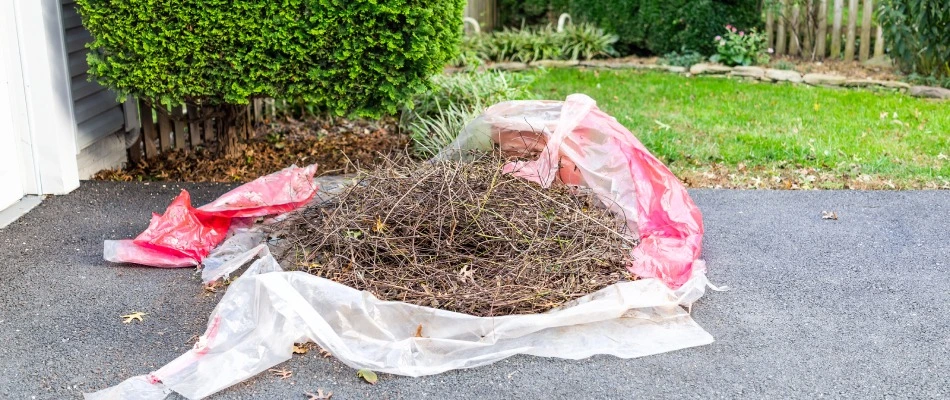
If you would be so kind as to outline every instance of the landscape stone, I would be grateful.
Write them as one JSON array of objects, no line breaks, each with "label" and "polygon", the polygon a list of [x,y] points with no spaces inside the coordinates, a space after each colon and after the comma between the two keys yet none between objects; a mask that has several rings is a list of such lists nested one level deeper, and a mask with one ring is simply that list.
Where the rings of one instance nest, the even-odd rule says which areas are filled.
[{"label": "landscape stone", "polygon": [[730,73],[733,69],[732,68],[720,65],[702,63],[691,66],[689,72],[694,75],[700,75],[705,74],[709,75],[726,74]]},{"label": "landscape stone", "polygon": [[534,67],[557,68],[565,68],[578,66],[581,63],[577,60],[541,60],[530,63],[530,65]]},{"label": "landscape stone", "polygon": [[518,71],[524,70],[528,69],[528,65],[526,63],[514,62],[501,62],[499,63],[495,63],[488,66],[489,69],[495,70]]},{"label": "landscape stone", "polygon": [[734,76],[754,78],[758,79],[762,79],[765,75],[765,71],[763,68],[751,66],[738,66],[734,67],[731,73]]},{"label": "landscape stone", "polygon": [[804,75],[802,79],[806,84],[818,86],[840,86],[844,84],[847,79],[845,76],[822,74],[812,73]]},{"label": "landscape stone", "polygon": [[912,86],[909,90],[909,94],[912,96],[925,98],[944,99],[950,99],[950,89],[940,88],[941,87],[918,86]]},{"label": "landscape stone", "polygon": [[849,79],[844,82],[842,86],[849,87],[880,87],[896,89],[909,89],[911,85],[904,82],[896,81],[877,80],[869,79]]},{"label": "landscape stone", "polygon": [[802,75],[796,71],[792,70],[766,69],[765,72],[765,78],[774,81],[785,81],[795,83],[802,83]]}]

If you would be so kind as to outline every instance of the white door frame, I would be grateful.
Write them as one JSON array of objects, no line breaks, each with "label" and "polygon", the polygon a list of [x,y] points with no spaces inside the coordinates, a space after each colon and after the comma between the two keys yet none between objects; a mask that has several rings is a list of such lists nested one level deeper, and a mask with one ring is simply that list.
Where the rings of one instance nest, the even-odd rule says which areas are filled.
[{"label": "white door frame", "polygon": [[63,32],[60,0],[0,0],[0,46],[4,46],[4,69],[7,73],[2,78],[7,80],[15,138],[21,160],[22,181],[25,194],[65,194],[79,186],[77,161],[76,130]]}]

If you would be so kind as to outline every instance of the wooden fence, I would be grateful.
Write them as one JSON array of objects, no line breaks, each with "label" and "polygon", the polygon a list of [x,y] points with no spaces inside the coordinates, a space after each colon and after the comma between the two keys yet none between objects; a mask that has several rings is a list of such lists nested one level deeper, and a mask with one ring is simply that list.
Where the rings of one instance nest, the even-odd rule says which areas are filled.
[{"label": "wooden fence", "polygon": [[841,57],[846,61],[853,61],[856,55],[861,62],[867,60],[871,55],[871,45],[873,40],[873,57],[883,56],[885,49],[881,27],[872,22],[872,17],[875,12],[874,0],[862,0],[859,8],[859,0],[847,0],[847,9],[844,0],[764,0],[763,5],[766,16],[766,31],[769,45],[777,55],[800,56],[807,59],[819,60],[827,57],[836,58]]},{"label": "wooden fence", "polygon": [[479,22],[481,31],[486,32],[493,31],[498,20],[498,15],[497,0],[467,0],[464,12],[464,17],[472,18]]},{"label": "wooden fence", "polygon": [[[208,117],[199,107],[181,105],[173,106],[167,105],[153,106],[139,99],[138,106],[141,130],[138,140],[128,150],[129,161],[136,164],[143,159],[152,158],[165,151],[182,149],[187,152],[201,145],[215,141],[220,127],[216,118]],[[274,99],[255,99],[248,106],[245,113],[247,120],[246,129],[239,133],[240,139],[250,139],[253,135],[253,126],[269,120],[276,114]]]}]

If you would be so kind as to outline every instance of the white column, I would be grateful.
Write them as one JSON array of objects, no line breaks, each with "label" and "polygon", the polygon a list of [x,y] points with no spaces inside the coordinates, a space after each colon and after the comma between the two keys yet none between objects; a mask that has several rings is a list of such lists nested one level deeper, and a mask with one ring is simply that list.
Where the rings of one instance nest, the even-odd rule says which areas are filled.
[{"label": "white column", "polygon": [[12,76],[9,87],[11,108],[16,129],[15,136],[24,171],[24,187],[28,194],[64,194],[79,186],[78,173],[75,122],[73,113],[61,16],[61,3],[57,0],[0,0],[0,9],[4,10],[0,45],[5,46],[5,53],[13,55],[5,60],[8,76]]}]

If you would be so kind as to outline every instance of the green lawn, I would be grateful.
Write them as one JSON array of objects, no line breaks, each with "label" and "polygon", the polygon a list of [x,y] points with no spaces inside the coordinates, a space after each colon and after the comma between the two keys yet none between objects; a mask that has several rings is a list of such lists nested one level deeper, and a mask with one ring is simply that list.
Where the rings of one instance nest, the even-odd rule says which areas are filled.
[{"label": "green lawn", "polygon": [[896,93],[820,88],[801,85],[771,84],[720,78],[698,77],[689,78],[674,74],[603,70],[557,69],[538,76],[531,89],[546,99],[562,99],[570,93],[584,93],[594,98],[602,110],[614,116],[687,183],[694,186],[815,188],[950,188],[950,103],[918,99]]}]

